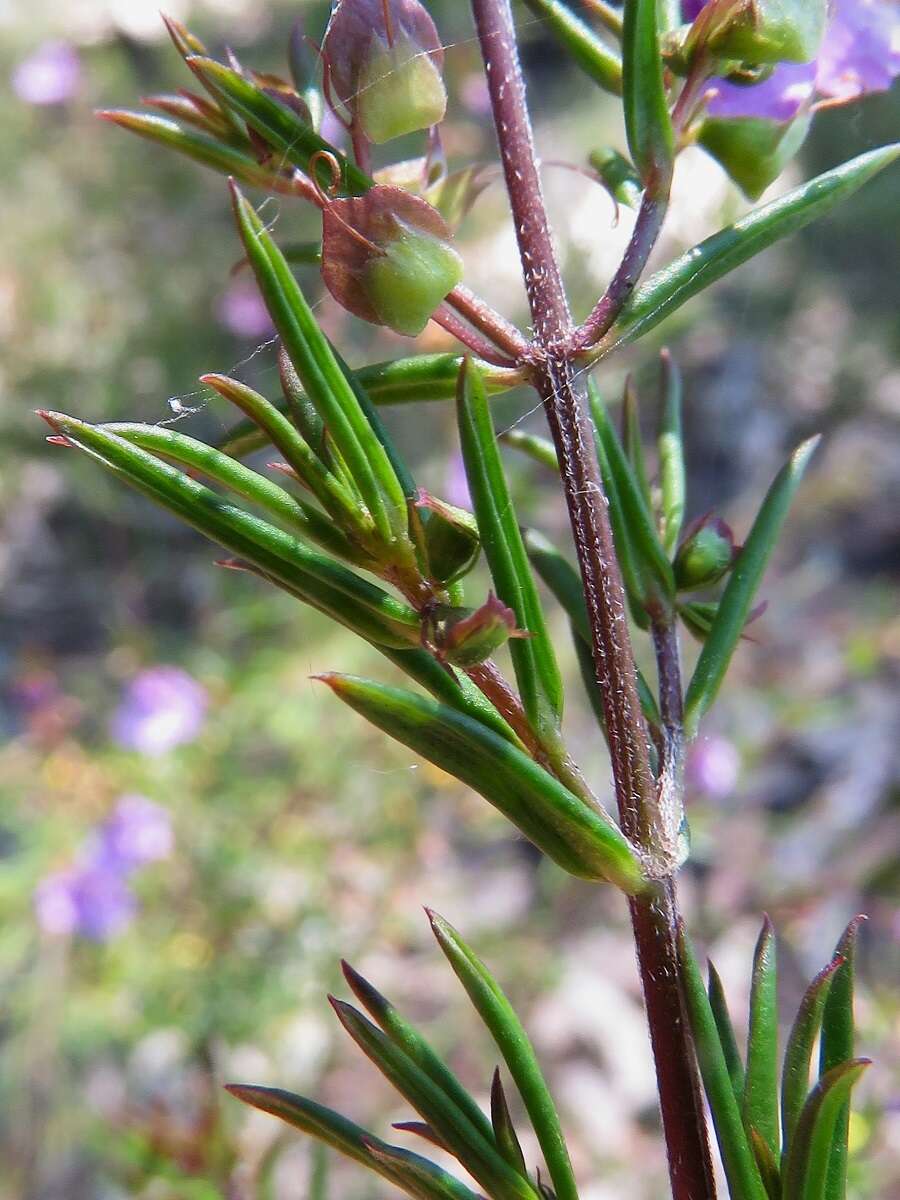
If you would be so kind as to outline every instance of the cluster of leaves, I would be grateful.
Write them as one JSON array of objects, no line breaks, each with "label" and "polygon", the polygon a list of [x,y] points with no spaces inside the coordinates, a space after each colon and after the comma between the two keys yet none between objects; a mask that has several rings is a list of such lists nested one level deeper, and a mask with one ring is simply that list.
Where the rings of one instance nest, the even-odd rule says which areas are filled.
[{"label": "cluster of leaves", "polygon": [[[227,550],[223,565],[255,573],[346,627],[377,649],[426,693],[333,673],[323,677],[336,696],[384,732],[481,793],[561,868],[582,879],[610,881],[630,895],[642,894],[675,865],[632,843],[601,806],[570,757],[562,734],[563,688],[536,581],[541,576],[572,621],[592,701],[597,702],[582,582],[557,548],[519,528],[500,458],[488,396],[532,379],[534,345],[460,286],[463,262],[452,244],[452,228],[477,189],[473,170],[447,176],[433,126],[444,114],[440,43],[417,0],[342,0],[325,32],[322,91],[312,83],[297,39],[292,52],[293,83],[213,60],[188,30],[168,22],[175,45],[207,93],[151,99],[167,116],[107,112],[106,117],[230,176],[234,213],[243,250],[278,333],[282,398],[275,404],[236,379],[211,373],[202,382],[241,411],[246,421],[217,449],[170,428],[120,423],[96,427],[62,413],[44,413],[58,443],[78,448]],[[633,390],[626,390],[621,437],[592,384],[590,416],[631,616],[638,627],[670,630],[677,614],[705,643],[684,701],[683,732],[691,737],[719,690],[813,444],[801,445],[774,482],[740,551],[723,523],[710,518],[682,532],[685,488],[679,376],[668,360],[663,370],[658,488],[651,487]],[[491,1123],[394,1010],[353,972],[347,979],[382,1031],[347,1006],[337,1006],[343,1024],[427,1122],[422,1131],[459,1159],[490,1196],[505,1200],[577,1195],[555,1114],[522,1028],[490,977],[453,932],[436,921],[438,938],[499,1045],[540,1140],[553,1187],[527,1175],[498,1076]],[[806,1103],[800,1061],[811,1045],[824,982],[800,1014],[803,1027],[789,1047],[787,1160],[778,1170],[769,1111],[758,1098],[760,1020],[751,1029],[751,1055],[741,1088],[742,1120],[735,1120],[734,1063],[725,1093],[719,1066],[732,1047],[691,988],[691,1015],[734,1197],[823,1200],[819,1163],[837,1125],[829,1120],[861,1067],[838,1058]],[[657,0],[635,0],[625,6],[620,60],[560,3],[535,3],[574,55],[605,87],[622,91],[629,155],[595,155],[595,165],[618,172],[612,189],[642,194],[638,232],[663,219],[676,153],[689,139],[695,94],[723,60],[707,38],[701,52],[685,42],[685,81],[673,106],[674,75],[663,66]],[[838,167],[715,234],[637,287],[628,261],[571,345],[571,359],[585,370],[642,334],[713,281],[834,206],[898,155],[890,146]],[[474,512],[465,512],[419,489],[379,417],[378,404],[455,398],[461,450]],[[325,285],[348,312],[411,336],[436,319],[475,354],[423,356],[352,370],[328,340],[290,266],[319,260]],[[321,1137],[419,1197],[474,1195],[451,1177],[300,1098],[241,1087],[236,1093]],[[323,211],[323,244],[284,254],[238,187],[239,182],[312,202]],[[416,129],[429,129],[429,151],[411,171],[393,170],[407,188],[371,177],[370,146]],[[642,682],[641,698],[648,739],[657,749],[658,787],[668,787],[672,746],[653,688]],[[467,605],[463,581],[483,550],[496,593]],[[355,156],[351,159],[321,137],[323,98],[346,126]],[[274,446],[284,487],[243,465],[242,456],[261,445]],[[520,436],[510,440],[543,462],[556,463],[552,445]],[[772,998],[764,943],[757,969],[758,1011]],[[493,656],[507,644],[516,681],[513,689]],[[728,579],[716,600],[689,598]],[[636,243],[632,257],[639,268],[650,247]],[[696,975],[685,943],[685,977]]]}]

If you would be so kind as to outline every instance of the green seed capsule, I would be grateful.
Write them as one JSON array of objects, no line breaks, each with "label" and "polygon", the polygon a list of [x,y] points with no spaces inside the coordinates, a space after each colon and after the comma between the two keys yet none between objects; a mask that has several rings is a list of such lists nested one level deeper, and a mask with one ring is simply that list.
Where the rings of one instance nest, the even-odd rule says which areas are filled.
[{"label": "green seed capsule", "polygon": [[461,258],[449,244],[397,221],[398,236],[383,247],[383,253],[372,257],[366,266],[362,282],[365,293],[381,322],[396,332],[409,336],[415,336],[422,332],[435,309],[462,278],[463,266]]},{"label": "green seed capsule", "polygon": [[429,128],[443,120],[446,111],[447,95],[439,70],[430,55],[401,33],[390,46],[376,34],[372,36],[366,61],[360,74],[357,110],[363,132],[370,141],[379,145],[409,133]]},{"label": "green seed capsule", "polygon": [[706,517],[689,530],[676,555],[674,566],[676,585],[679,591],[692,591],[711,586],[723,577],[733,564],[737,552],[730,527],[722,519]]}]

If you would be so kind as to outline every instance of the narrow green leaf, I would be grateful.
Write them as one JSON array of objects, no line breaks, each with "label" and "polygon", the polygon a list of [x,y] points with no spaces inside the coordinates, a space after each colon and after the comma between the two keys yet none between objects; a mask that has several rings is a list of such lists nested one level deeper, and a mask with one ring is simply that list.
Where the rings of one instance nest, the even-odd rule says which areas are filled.
[{"label": "narrow green leaf", "polygon": [[728,1183],[730,1200],[768,1200],[766,1192],[742,1119],[712,1008],[690,943],[683,931],[679,938],[679,945],[683,991],[696,1047],[698,1062],[712,1116],[720,1152]]},{"label": "narrow green leaf", "polygon": [[315,1142],[313,1150],[308,1200],[328,1200],[329,1162],[327,1148],[323,1142]]},{"label": "narrow green leaf", "polygon": [[552,34],[580,68],[603,89],[616,95],[622,94],[622,62],[618,54],[602,41],[586,23],[572,11],[570,5],[558,0],[526,0],[526,4],[541,20],[543,26]]},{"label": "narrow green leaf", "polygon": [[233,183],[232,188],[235,215],[245,250],[268,308],[304,389],[319,413],[332,440],[340,452],[382,536],[388,541],[405,539],[407,530],[406,503],[402,488],[384,448],[370,426],[354,392],[314,316],[292,272],[257,215]]},{"label": "narrow green leaf", "polygon": [[754,210],[745,217],[703,241],[654,275],[638,288],[623,309],[607,340],[607,347],[634,340],[653,327],[695,295],[766,248],[826,213],[894,161],[900,154],[900,142],[868,152],[820,176],[775,200]]},{"label": "narrow green leaf", "polygon": [[667,190],[674,158],[674,137],[665,89],[657,17],[657,0],[625,0],[623,31],[623,95],[627,140],[632,159],[646,188],[652,192],[657,189]]},{"label": "narrow green leaf", "polygon": [[[850,922],[838,942],[835,951],[844,961],[834,974],[823,1014],[819,1070],[822,1075],[849,1061],[854,1054],[855,1028],[853,1005],[856,947],[859,930],[866,917],[861,915]],[[835,1136],[829,1159],[824,1200],[843,1200],[846,1192],[847,1146],[849,1119],[849,1100],[839,1108],[835,1124]]]},{"label": "narrow green leaf", "polygon": [[409,1194],[421,1200],[483,1200],[478,1195],[456,1178],[428,1160],[399,1147],[373,1142],[368,1147],[374,1159],[395,1172],[397,1178],[402,1179]]},{"label": "narrow green leaf", "polygon": [[578,1200],[578,1193],[564,1136],[554,1102],[540,1068],[535,1052],[516,1012],[487,968],[450,924],[433,911],[426,909],[437,941],[497,1045],[518,1088],[541,1148],[558,1200]]},{"label": "narrow green leaf", "polygon": [[95,114],[100,118],[123,128],[155,143],[174,150],[197,162],[222,174],[236,178],[246,185],[269,189],[279,184],[283,187],[289,186],[289,181],[271,168],[260,164],[251,154],[199,130],[186,129],[170,118],[145,113],[122,110],[104,110]]},{"label": "narrow green leaf", "polygon": [[307,538],[311,539],[334,555],[357,565],[372,566],[371,560],[346,538],[334,521],[300,498],[296,498],[266,478],[249,469],[234,459],[191,437],[164,426],[123,422],[105,423],[104,429],[143,449],[202,474],[254,503]]},{"label": "narrow green leaf", "polygon": [[558,457],[555,446],[548,439],[516,429],[511,429],[499,435],[499,440],[505,444],[523,453],[539,464],[557,473],[559,469]]},{"label": "narrow green leaf", "polygon": [[[371,402],[379,406],[445,400],[455,398],[462,358],[451,353],[413,357],[373,364],[356,369],[354,375],[357,382],[366,392]],[[265,444],[265,437],[252,422],[245,421],[234,427],[219,445],[222,451],[243,458]],[[482,375],[489,395],[501,394],[523,382],[521,373],[513,369],[497,367],[476,359],[475,364]]]},{"label": "narrow green leaf", "polygon": [[[372,186],[372,180],[340,151],[322,138],[294,112],[234,70],[207,57],[195,55],[186,59],[189,66],[215,96],[243,120],[290,163],[310,176],[310,161],[318,152],[325,152],[334,157],[340,168],[340,194],[361,195]],[[319,183],[326,188],[331,186],[331,174],[326,164],[322,163],[319,169]]]},{"label": "narrow green leaf", "polygon": [[507,485],[493,427],[485,387],[477,368],[467,358],[460,373],[457,409],[462,455],[483,547],[498,597],[514,611],[518,625],[531,636],[511,642],[510,648],[523,706],[531,723],[541,736],[557,739],[563,704],[562,680]]},{"label": "narrow green leaf", "polygon": [[777,952],[774,928],[766,915],[755,950],[751,984],[747,1063],[742,1103],[742,1116],[747,1128],[755,1129],[766,1142],[776,1160],[779,1152]]},{"label": "narrow green leaf", "polygon": [[662,416],[658,442],[659,464],[659,479],[662,499],[663,541],[664,550],[670,559],[675,553],[683,522],[686,499],[686,473],[682,427],[682,385],[681,374],[669,351],[664,349],[661,353],[662,379]]},{"label": "narrow green leaf", "polygon": [[448,1097],[488,1142],[493,1141],[494,1132],[490,1121],[455,1075],[420,1034],[377,989],[343,960],[342,968],[345,979],[356,997],[383,1031]]},{"label": "narrow green leaf", "polygon": [[[479,1200],[474,1193],[426,1160],[383,1142],[339,1114],[308,1099],[280,1089],[250,1085],[227,1084],[226,1089],[236,1098],[291,1125],[380,1175],[418,1200],[431,1200],[432,1196],[456,1200]],[[443,1184],[448,1190],[428,1192],[419,1180],[428,1180],[434,1188]],[[417,1170],[423,1171],[421,1176],[416,1175]]]},{"label": "narrow green leaf", "polygon": [[42,414],[56,432],[103,464],[109,470],[257,569],[264,577],[332,617],[375,645],[402,649],[419,643],[419,617],[410,607],[338,563],[313,550],[288,533],[226,502],[221,496],[155,456],[104,430],[60,413]]},{"label": "narrow green leaf", "polygon": [[801,444],[775,479],[768,492],[733,568],[687,690],[685,701],[685,734],[689,739],[696,734],[700,721],[715,699],[744,628],[755,596],[779,536],[790,506],[819,438],[815,437]]},{"label": "narrow green leaf", "polygon": [[[186,65],[190,66],[190,61],[193,56],[205,56],[208,52],[203,42],[177,19],[165,14],[161,14],[163,22],[177,51]],[[246,139],[246,133],[242,124],[222,101],[215,91],[198,75],[200,82],[210,96],[214,104],[236,138]]]},{"label": "narrow green leaf", "polygon": [[870,1063],[869,1059],[851,1059],[827,1071],[814,1087],[804,1107],[796,1127],[793,1143],[784,1169],[783,1182],[783,1200],[826,1200],[826,1181],[835,1147],[842,1144],[846,1155],[845,1134],[838,1126],[840,1114],[848,1104],[851,1090]]},{"label": "narrow green leaf", "polygon": [[[273,405],[282,415],[288,415],[303,439],[330,471],[334,469],[333,455],[327,438],[324,424],[318,412],[304,391],[298,375],[283,344],[279,344],[277,354],[278,373],[286,406]],[[261,445],[265,444],[266,431],[257,429],[255,422],[250,426],[263,434]]]},{"label": "narrow green leaf", "polygon": [[362,505],[357,491],[335,475],[302,437],[293,423],[262,395],[242,382],[229,377],[213,373],[202,376],[200,380],[249,416],[272,445],[280,452],[299,478],[338,522],[353,529],[362,537],[372,533],[372,522]]},{"label": "narrow green leaf", "polygon": [[621,559],[623,575],[633,591],[635,603],[648,612],[666,608],[676,591],[671,564],[665,554],[643,495],[595,385],[592,379],[588,385],[590,410],[595,429],[598,456],[608,496],[617,552]]},{"label": "narrow green leaf", "polygon": [[623,396],[622,425],[622,442],[627,459],[648,513],[652,514],[652,503],[650,486],[646,468],[646,463],[640,423],[639,398],[632,376],[630,374],[626,380]]},{"label": "narrow green leaf", "polygon": [[389,735],[474,789],[512,821],[530,840],[567,871],[585,878],[610,880],[631,894],[643,887],[640,864],[631,846],[619,831],[514,746],[477,721],[434,700],[404,690],[345,675],[327,675],[322,677],[341,700]]},{"label": "narrow green leaf", "polygon": [[758,1168],[769,1200],[782,1200],[781,1177],[779,1164],[766,1140],[755,1128],[751,1127],[749,1131],[751,1147],[755,1156]]},{"label": "narrow green leaf", "polygon": [[[579,640],[588,651],[591,675],[594,682],[593,693],[597,692],[596,674],[591,653],[591,639],[586,605],[581,577],[576,569],[549,540],[535,530],[526,530],[524,537],[525,547],[534,569],[566,613]],[[656,701],[643,673],[638,669],[637,676],[639,697],[643,714],[652,727],[660,727],[661,719]]]},{"label": "narrow green leaf", "polygon": [[823,1012],[834,974],[844,961],[841,957],[835,957],[812,981],[803,996],[789,1036],[783,1062],[781,1096],[783,1155],[788,1155],[797,1123],[810,1088],[810,1067],[814,1042],[821,1028]]},{"label": "narrow green leaf", "polygon": [[418,1112],[450,1150],[481,1185],[500,1200],[539,1200],[529,1182],[512,1169],[496,1148],[492,1138],[487,1140],[426,1073],[371,1022],[352,1006],[332,997],[331,1003],[343,1027],[388,1081]]},{"label": "narrow green leaf", "polygon": [[720,977],[711,960],[708,964],[709,981],[708,986],[708,997],[736,1100],[740,1103],[744,1092],[744,1069],[728,1007],[723,985]]},{"label": "narrow green leaf", "polygon": [[512,1120],[498,1067],[494,1072],[491,1091],[491,1121],[493,1132],[498,1148],[513,1168],[523,1175],[527,1177],[527,1168],[522,1150]]}]

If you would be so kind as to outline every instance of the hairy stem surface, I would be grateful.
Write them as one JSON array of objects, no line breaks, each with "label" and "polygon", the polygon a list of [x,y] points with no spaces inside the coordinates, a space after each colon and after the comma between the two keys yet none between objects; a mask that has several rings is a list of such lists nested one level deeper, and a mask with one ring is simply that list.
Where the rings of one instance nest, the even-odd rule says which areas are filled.
[{"label": "hairy stem surface", "polygon": [[[652,860],[659,830],[655,785],[640,716],[635,667],[625,609],[624,593],[614,550],[607,504],[596,459],[583,386],[571,360],[572,321],[552,241],[538,173],[509,0],[471,0],[484,60],[501,158],[511,204],[535,334],[534,381],[543,403],[557,450],[589,614],[595,667],[606,719],[617,801],[623,830]],[[658,879],[650,893],[631,900],[631,914],[656,1066],[674,1200],[704,1200],[715,1196],[705,1123],[691,1040],[684,1016],[678,978],[677,937],[679,923],[673,878]]]}]

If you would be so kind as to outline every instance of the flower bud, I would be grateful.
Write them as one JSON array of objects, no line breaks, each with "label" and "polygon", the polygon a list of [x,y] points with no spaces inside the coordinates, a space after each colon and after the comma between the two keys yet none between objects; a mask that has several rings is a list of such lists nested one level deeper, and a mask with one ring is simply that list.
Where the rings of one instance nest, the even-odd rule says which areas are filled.
[{"label": "flower bud", "polygon": [[416,540],[421,547],[425,570],[431,580],[443,586],[449,585],[459,580],[471,570],[479,556],[481,545],[477,524],[472,514],[419,490],[413,507],[419,534]]},{"label": "flower bud", "polygon": [[418,0],[341,0],[330,19],[322,47],[329,83],[367,139],[377,145],[414,131],[428,128],[444,119],[447,98],[441,74],[443,54],[435,24]]},{"label": "flower bud", "polygon": [[695,52],[701,48],[721,59],[756,65],[783,62],[806,62],[815,58],[824,34],[828,16],[829,0],[709,0],[695,21],[687,42]]},{"label": "flower bud", "polygon": [[426,632],[428,642],[441,660],[464,669],[473,667],[489,658],[491,654],[510,639],[528,637],[528,633],[517,629],[514,612],[491,593],[485,603],[479,609],[461,608],[436,604],[429,614]]},{"label": "flower bud", "polygon": [[697,520],[689,527],[676,555],[673,565],[677,589],[681,591],[692,591],[711,586],[720,580],[732,566],[738,553],[730,527],[721,519],[707,515]]},{"label": "flower bud", "polygon": [[811,113],[805,113],[793,120],[780,121],[766,117],[706,118],[699,131],[698,141],[720,164],[749,200],[755,201],[780,174],[787,164],[799,151],[811,124]]},{"label": "flower bud", "polygon": [[421,198],[415,197],[398,188],[378,185],[361,196],[331,200],[323,211],[322,276],[330,292],[347,310],[372,323],[384,325],[403,335],[415,336],[422,331],[436,308],[462,278],[462,260],[450,243],[451,232],[440,214]]}]

